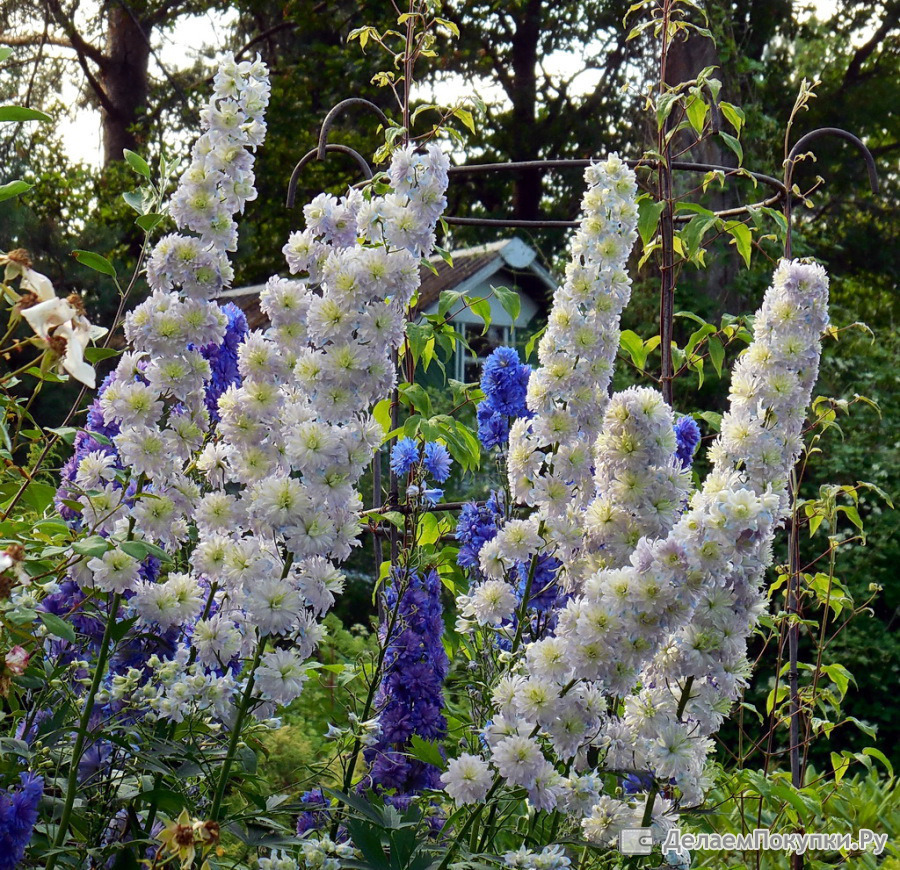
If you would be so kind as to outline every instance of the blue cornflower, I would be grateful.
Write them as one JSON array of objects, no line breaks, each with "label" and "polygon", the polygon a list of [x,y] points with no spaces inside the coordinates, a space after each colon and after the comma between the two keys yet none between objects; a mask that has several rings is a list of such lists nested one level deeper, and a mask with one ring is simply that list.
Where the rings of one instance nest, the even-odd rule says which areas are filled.
[{"label": "blue cornflower", "polygon": [[407,437],[398,441],[393,448],[391,452],[390,463],[390,467],[393,472],[401,476],[407,474],[419,460],[420,456],[418,446],[412,438]]},{"label": "blue cornflower", "polygon": [[430,442],[425,445],[424,452],[424,466],[426,470],[434,479],[438,483],[444,483],[449,477],[452,463],[452,459],[447,449],[444,445],[437,442]]},{"label": "blue cornflower", "polygon": [[531,371],[530,366],[522,364],[516,349],[508,347],[498,347],[487,358],[482,368],[481,387],[489,406],[494,412],[513,417],[525,416],[528,412],[525,402],[529,377]]},{"label": "blue cornflower", "polygon": [[38,817],[38,806],[44,791],[44,780],[26,771],[20,775],[21,787],[15,791],[0,790],[0,870],[13,870],[22,858],[33,833],[33,829]]},{"label": "blue cornflower", "polygon": [[692,464],[694,454],[700,441],[701,435],[697,422],[690,416],[683,416],[676,421],[674,428],[677,443],[675,455],[680,461],[684,469]]}]

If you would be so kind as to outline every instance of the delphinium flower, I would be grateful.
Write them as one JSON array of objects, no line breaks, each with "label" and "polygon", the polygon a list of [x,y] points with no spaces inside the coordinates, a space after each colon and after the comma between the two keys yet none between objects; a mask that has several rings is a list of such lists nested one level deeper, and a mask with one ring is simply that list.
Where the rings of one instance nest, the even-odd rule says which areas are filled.
[{"label": "delphinium flower", "polygon": [[[592,495],[590,450],[598,433],[608,399],[608,387],[618,346],[619,317],[630,295],[630,279],[624,268],[636,237],[635,175],[615,154],[602,162],[590,165],[584,172],[588,187],[582,201],[582,221],[571,243],[571,258],[564,283],[556,290],[547,327],[538,345],[539,368],[530,375],[526,402],[535,417],[515,422],[510,433],[509,478],[515,496],[551,516],[564,515]],[[569,494],[567,499],[549,500],[548,493],[558,479]],[[549,454],[555,447],[560,456]]]},{"label": "delphinium flower", "polygon": [[[494,691],[497,710],[544,730],[558,757],[579,749],[578,737],[605,750],[605,766],[645,771],[676,783],[683,801],[694,802],[702,796],[702,772],[710,738],[746,679],[745,642],[764,604],[757,585],[770,559],[772,534],[787,505],[786,480],[800,447],[799,436],[817,366],[821,332],[827,321],[825,310],[827,282],[820,268],[795,262],[781,264],[760,311],[756,337],[734,372],[730,410],[722,420],[722,432],[710,452],[713,471],[668,532],[658,513],[642,508],[641,523],[657,523],[656,532],[643,532],[630,553],[620,552],[614,563],[586,576],[582,590],[560,611],[555,635],[527,647],[524,668],[513,678],[515,689]],[[670,413],[652,391],[627,391],[612,400],[595,450],[599,484],[613,486],[604,470],[622,461],[624,444],[651,470],[654,460],[671,455],[674,446]],[[585,834],[597,843],[613,828],[611,798],[584,821]],[[624,697],[624,716],[606,716],[604,705],[576,702],[573,720],[570,697],[581,693]],[[546,698],[539,707],[525,702],[532,688]],[[563,696],[559,690],[574,677],[583,683]],[[647,474],[633,478],[640,488],[654,478]],[[644,418],[645,425],[636,429],[622,423]],[[682,692],[691,692],[679,717]],[[642,418],[623,410],[646,408]]]},{"label": "delphinium flower", "polygon": [[34,828],[38,815],[38,806],[43,795],[44,785],[43,779],[30,773],[21,773],[20,778],[20,786],[10,790],[0,790],[0,870],[14,870],[22,858],[26,848],[32,837]]},{"label": "delphinium flower", "polygon": [[[550,554],[560,561],[571,596],[557,612],[554,632],[510,650],[507,667],[495,679],[492,699],[495,718],[485,731],[485,761],[510,785],[526,788],[536,809],[565,809],[581,820],[587,838],[603,845],[641,818],[647,795],[638,792],[625,802],[609,795],[580,801],[576,784],[559,778],[555,765],[574,759],[583,765],[589,746],[598,748],[605,768],[636,770],[676,787],[675,795],[685,805],[700,800],[704,788],[703,767],[713,734],[747,678],[746,639],[764,605],[758,582],[771,557],[771,538],[788,505],[786,479],[800,448],[800,432],[816,374],[828,283],[821,268],[795,261],[781,263],[758,315],[755,339],[734,370],[730,409],[709,455],[714,469],[690,500],[689,464],[700,436],[694,424],[674,421],[671,411],[654,390],[631,389],[606,400],[609,372],[618,341],[616,299],[627,295],[627,278],[617,282],[619,293],[595,296],[607,318],[604,329],[594,329],[596,341],[581,332],[565,293],[555,300],[540,368],[531,375],[528,396],[535,417],[512,426],[509,468],[512,493],[537,509],[527,520],[516,514],[480,545],[478,570],[493,583],[479,598],[471,590],[458,604],[482,625],[504,621],[504,585],[512,567]],[[634,237],[626,221],[594,221],[599,248],[622,257],[625,237]],[[600,361],[596,370],[581,381],[571,376],[582,357],[566,349],[584,342],[584,359]],[[671,803],[659,800],[651,815],[655,837],[670,823]],[[612,697],[624,698],[624,713],[609,714]],[[582,277],[580,260],[568,274]],[[560,385],[549,387],[560,371]],[[601,383],[602,395],[589,390]]]},{"label": "delphinium flower", "polygon": [[[602,567],[621,567],[626,564],[641,538],[657,539],[666,535],[680,515],[691,486],[690,477],[675,456],[677,444],[672,412],[656,390],[640,387],[634,387],[613,395],[605,414],[602,430],[595,445],[595,483],[597,495],[589,504],[584,514],[585,543],[578,568],[583,578]],[[575,565],[569,565],[570,576],[576,574]]]},{"label": "delphinium flower", "polygon": [[390,462],[390,467],[393,472],[399,476],[407,475],[420,461],[420,454],[419,447],[415,440],[408,437],[404,437],[396,442],[391,451]]},{"label": "delphinium flower", "polygon": [[321,788],[314,788],[303,793],[300,798],[300,802],[306,809],[299,814],[296,825],[296,834],[301,837],[309,831],[321,829],[326,824],[330,817],[328,810],[328,804]]},{"label": "delphinium flower", "polygon": [[446,732],[446,722],[443,716],[443,682],[447,674],[448,660],[442,644],[443,627],[440,577],[433,568],[420,573],[398,567],[386,595],[385,608],[387,615],[382,626],[382,643],[387,643],[384,661],[384,673],[375,701],[380,729],[378,741],[364,752],[370,770],[363,783],[378,790],[394,790],[392,800],[404,800],[424,790],[439,788],[439,771],[435,766],[411,757],[408,753],[413,735],[428,741],[440,740]]},{"label": "delphinium flower", "polygon": [[482,546],[494,538],[502,523],[504,515],[501,494],[493,490],[483,506],[473,502],[465,503],[459,515],[456,531],[456,537],[461,546],[457,559],[459,566],[463,568],[478,568]]},{"label": "delphinium flower", "polygon": [[498,446],[505,450],[508,441],[511,422],[515,419],[532,416],[525,402],[531,369],[529,365],[522,364],[515,349],[508,347],[499,347],[492,352],[484,363],[480,386],[486,397],[477,405],[478,437],[486,451]]},{"label": "delphinium flower", "polygon": [[683,467],[688,467],[692,464],[694,455],[699,445],[701,434],[698,424],[691,416],[682,416],[675,422],[674,429],[677,444],[676,455]]},{"label": "delphinium flower", "polygon": [[[794,260],[780,262],[755,321],[754,341],[733,370],[729,410],[722,421],[721,432],[708,453],[714,466],[702,492],[691,501],[695,526],[685,530],[689,539],[704,541],[697,555],[706,561],[688,567],[703,575],[689,619],[674,627],[640,677],[644,685],[666,686],[659,712],[650,722],[639,716],[632,722],[635,755],[649,767],[675,779],[686,804],[702,800],[704,760],[714,734],[748,680],[751,668],[746,656],[746,643],[766,605],[761,583],[765,568],[771,563],[773,531],[788,509],[787,477],[800,451],[802,425],[818,370],[821,335],[827,324],[828,278],[821,266]],[[682,717],[677,716],[678,704],[690,681],[689,694]]]}]

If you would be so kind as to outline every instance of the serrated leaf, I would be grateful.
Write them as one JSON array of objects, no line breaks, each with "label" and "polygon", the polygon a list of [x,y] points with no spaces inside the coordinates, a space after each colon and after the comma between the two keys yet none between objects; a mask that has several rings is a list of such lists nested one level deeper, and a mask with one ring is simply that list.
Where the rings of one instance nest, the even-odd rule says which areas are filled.
[{"label": "serrated leaf", "polygon": [[50,634],[72,643],[76,643],[76,635],[73,626],[65,621],[57,615],[47,612],[41,612],[39,615],[40,619]]},{"label": "serrated leaf", "polygon": [[124,149],[123,154],[125,161],[139,174],[147,179],[151,179],[151,169],[145,159],[135,152],[128,149]]},{"label": "serrated leaf", "polygon": [[34,186],[21,180],[16,180],[0,185],[0,202],[17,196],[31,189]]},{"label": "serrated leaf", "polygon": [[52,121],[51,116],[41,111],[29,108],[14,106],[0,106],[0,122],[16,122],[31,121],[35,120],[40,121]]},{"label": "serrated leaf", "polygon": [[426,741],[418,735],[413,735],[410,741],[410,746],[407,751],[409,755],[425,763],[430,764],[443,770],[446,765],[445,759],[441,753],[438,742],[432,741]]},{"label": "serrated leaf", "polygon": [[116,271],[111,262],[106,258],[93,252],[81,250],[74,250],[72,254],[78,262],[94,270],[112,277],[116,278]]}]

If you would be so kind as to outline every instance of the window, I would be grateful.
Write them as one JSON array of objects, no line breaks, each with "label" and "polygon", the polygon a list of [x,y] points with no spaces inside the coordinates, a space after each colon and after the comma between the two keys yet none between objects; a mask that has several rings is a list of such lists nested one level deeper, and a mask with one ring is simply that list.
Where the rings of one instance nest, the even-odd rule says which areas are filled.
[{"label": "window", "polygon": [[495,348],[514,343],[514,330],[507,326],[491,325],[483,336],[482,333],[483,327],[477,324],[459,323],[455,327],[465,338],[471,349],[467,349],[461,345],[457,345],[455,379],[468,383],[480,380],[482,364]]}]

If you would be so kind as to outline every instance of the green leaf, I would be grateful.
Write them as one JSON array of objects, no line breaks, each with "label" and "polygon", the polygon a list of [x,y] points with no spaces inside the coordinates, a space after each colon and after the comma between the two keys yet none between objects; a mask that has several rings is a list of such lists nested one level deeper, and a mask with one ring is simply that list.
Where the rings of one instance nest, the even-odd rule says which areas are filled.
[{"label": "green leaf", "polygon": [[141,215],[145,212],[144,203],[144,196],[142,190],[136,190],[123,193],[122,196],[123,200],[133,209]]},{"label": "green leaf", "polygon": [[473,117],[472,112],[462,107],[456,107],[451,113],[460,120],[472,133],[476,133],[476,129]]},{"label": "green leaf", "polygon": [[376,404],[373,410],[373,417],[381,426],[385,433],[389,432],[392,424],[391,415],[391,399],[383,399]]},{"label": "green leaf", "polygon": [[0,109],[0,122],[19,122],[36,120],[41,121],[51,121],[52,117],[43,112],[33,109],[15,106],[2,106]]},{"label": "green leaf", "polygon": [[702,135],[708,111],[708,106],[699,96],[695,95],[687,102],[686,113],[689,121],[692,127],[698,135]]},{"label": "green leaf", "polygon": [[138,217],[135,222],[140,228],[148,232],[155,228],[163,218],[163,215],[158,213],[148,213]]},{"label": "green leaf", "polygon": [[72,544],[72,549],[75,553],[91,557],[101,557],[110,547],[110,543],[107,539],[97,535],[93,535]]},{"label": "green leaf", "polygon": [[492,320],[490,304],[487,299],[480,297],[472,297],[466,296],[464,298],[473,314],[479,317],[482,321],[484,325],[482,335],[486,334],[491,324]]},{"label": "green leaf", "polygon": [[718,376],[721,377],[725,353],[723,345],[719,338],[715,336],[711,336],[708,341],[707,345],[709,353],[710,360]]},{"label": "green leaf", "polygon": [[417,759],[425,763],[433,765],[443,770],[446,766],[446,762],[441,753],[438,742],[432,741],[426,741],[418,735],[413,735],[411,739],[408,754]]},{"label": "green leaf", "polygon": [[535,347],[546,330],[547,326],[545,325],[539,329],[539,330],[532,334],[526,343],[525,350],[525,360],[527,361],[531,356]]},{"label": "green leaf", "polygon": [[862,750],[863,754],[875,758],[881,762],[888,772],[889,777],[893,779],[894,774],[892,765],[882,751],[874,747],[867,747]]},{"label": "green leaf", "polygon": [[732,236],[733,241],[739,253],[744,260],[747,267],[749,268],[751,260],[752,248],[752,234],[750,230],[746,225],[739,221],[730,221],[725,224],[724,228],[727,233]]},{"label": "green leaf", "polygon": [[142,540],[123,541],[119,546],[126,553],[141,562],[149,556],[153,556],[163,562],[169,561],[170,557],[163,549],[156,545]]},{"label": "green leaf", "polygon": [[517,320],[520,312],[521,302],[519,295],[517,292],[506,287],[492,287],[493,293],[503,308],[510,316],[513,322]]},{"label": "green leaf", "polygon": [[113,348],[89,347],[84,350],[84,357],[90,363],[95,364],[103,360],[117,356],[121,352]]},{"label": "green leaf", "polygon": [[138,154],[128,149],[124,149],[123,154],[126,162],[139,174],[147,179],[151,179],[151,169],[147,162]]},{"label": "green leaf", "polygon": [[834,778],[835,784],[839,784],[847,771],[851,762],[850,758],[841,755],[832,751],[830,754],[831,762],[834,773]]},{"label": "green leaf", "polygon": [[21,180],[15,180],[0,186],[0,202],[17,196],[25,192],[34,186]]},{"label": "green leaf", "polygon": [[13,49],[9,47],[0,48],[0,63],[1,63],[10,57],[13,53]]},{"label": "green leaf", "polygon": [[700,414],[696,415],[709,424],[710,428],[717,432],[720,431],[722,418],[722,414],[717,412],[707,411],[698,413]]},{"label": "green leaf", "polygon": [[116,273],[115,269],[110,261],[104,257],[93,252],[81,250],[74,250],[72,254],[78,262],[94,270],[112,277],[116,278]]},{"label": "green leaf", "polygon": [[430,398],[422,385],[418,384],[408,384],[406,385],[401,385],[399,389],[400,394],[418,411],[430,417],[432,414],[431,402]]},{"label": "green leaf", "polygon": [[719,135],[720,135],[730,149],[734,152],[737,157],[739,166],[743,163],[743,149],[738,139],[726,133],[720,131]]},{"label": "green leaf", "polygon": [[633,362],[637,368],[643,369],[649,352],[645,347],[643,340],[635,333],[630,330],[623,330],[620,336],[620,345],[630,356]]},{"label": "green leaf", "polygon": [[734,128],[739,136],[745,120],[745,115],[742,109],[728,102],[722,102],[717,105],[724,116]]},{"label": "green leaf", "polygon": [[639,201],[638,206],[638,230],[643,243],[645,246],[652,240],[655,235],[657,226],[661,215],[665,207],[665,202],[656,202],[648,198],[644,198]]},{"label": "green leaf", "polygon": [[57,615],[47,612],[41,612],[39,615],[42,622],[50,634],[73,643],[76,643],[76,635],[73,626],[65,621]]}]

